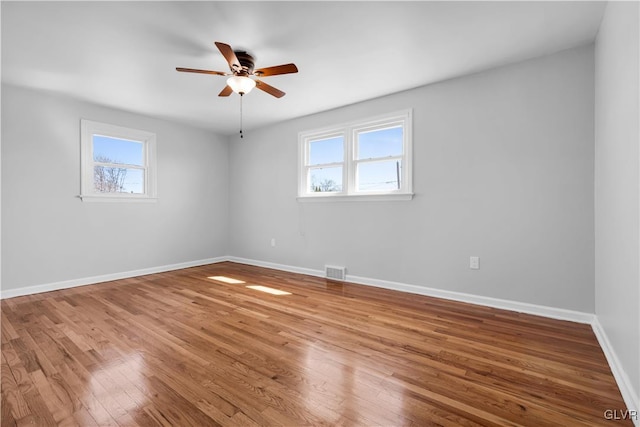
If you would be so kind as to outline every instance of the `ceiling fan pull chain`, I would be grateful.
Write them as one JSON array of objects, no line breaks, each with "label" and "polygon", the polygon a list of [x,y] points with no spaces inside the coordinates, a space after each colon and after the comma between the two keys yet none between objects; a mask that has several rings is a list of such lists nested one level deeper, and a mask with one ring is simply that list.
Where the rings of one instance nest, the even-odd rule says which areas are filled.
[{"label": "ceiling fan pull chain", "polygon": [[243,132],[242,127],[243,129],[242,116],[243,111],[242,107],[242,103],[243,95],[244,94],[240,93],[240,138],[243,138]]}]

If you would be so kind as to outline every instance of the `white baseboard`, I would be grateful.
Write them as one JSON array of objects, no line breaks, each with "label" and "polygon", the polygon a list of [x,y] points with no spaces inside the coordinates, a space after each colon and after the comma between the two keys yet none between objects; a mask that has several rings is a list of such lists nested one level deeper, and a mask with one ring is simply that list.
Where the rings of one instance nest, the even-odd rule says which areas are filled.
[{"label": "white baseboard", "polygon": [[[637,411],[636,414],[640,413],[640,398],[636,389],[635,391],[630,379],[624,370],[620,361],[604,330],[596,316],[592,323],[592,328],[597,339],[604,353],[622,395],[624,401],[628,409]],[[640,420],[638,414],[632,421],[636,426],[640,426]]]},{"label": "white baseboard", "polygon": [[[475,304],[524,313],[562,320],[567,320],[581,323],[592,324],[595,318],[593,314],[519,302],[444,290],[396,282],[351,275],[347,275],[346,281],[359,284],[463,302]],[[324,271],[232,256],[222,256],[218,257],[186,262],[142,269],[51,283],[5,290],[0,290],[0,299],[52,291],[139,276],[228,261],[267,268],[319,277],[324,277]]]},{"label": "white baseboard", "polygon": [[[463,302],[535,315],[562,320],[566,320],[586,324],[591,324],[594,318],[594,314],[544,306],[469,294],[389,281],[351,275],[347,274],[346,281],[348,282],[422,295]],[[324,271],[249,259],[236,257],[227,257],[228,261],[257,266],[320,277],[324,277]]]},{"label": "white baseboard", "polygon": [[2,289],[0,292],[0,299],[3,299],[52,291],[88,285],[127,278],[175,270],[226,261],[228,257],[218,257],[161,266],[110,274],[82,278],[32,286],[22,287],[14,289]]},{"label": "white baseboard", "polygon": [[319,277],[324,277],[324,271],[287,265],[275,263],[244,258],[232,256],[228,256],[225,260],[232,262],[273,269],[283,271]]},{"label": "white baseboard", "polygon": [[489,297],[481,296],[459,292],[438,289],[389,281],[368,278],[356,276],[347,275],[346,281],[365,285],[369,285],[388,289],[462,302],[474,304],[523,313],[561,320],[571,321],[581,323],[590,324],[594,318],[593,314],[551,307]]}]

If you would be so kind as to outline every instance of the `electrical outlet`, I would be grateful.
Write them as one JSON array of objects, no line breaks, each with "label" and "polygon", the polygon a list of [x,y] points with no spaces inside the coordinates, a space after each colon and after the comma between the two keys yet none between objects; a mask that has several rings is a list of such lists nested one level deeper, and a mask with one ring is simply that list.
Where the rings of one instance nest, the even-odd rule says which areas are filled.
[{"label": "electrical outlet", "polygon": [[472,269],[480,269],[480,258],[476,256],[471,256],[469,262],[469,268]]},{"label": "electrical outlet", "polygon": [[275,238],[271,238],[271,247],[276,247],[276,240]]}]

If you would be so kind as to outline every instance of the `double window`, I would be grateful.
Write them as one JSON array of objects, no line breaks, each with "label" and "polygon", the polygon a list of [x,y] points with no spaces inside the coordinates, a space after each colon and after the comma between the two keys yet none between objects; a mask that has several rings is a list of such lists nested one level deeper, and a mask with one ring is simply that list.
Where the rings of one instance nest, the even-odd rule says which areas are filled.
[{"label": "double window", "polygon": [[411,153],[412,149],[411,130],[411,109],[400,112],[328,129],[303,132],[299,135],[300,158],[299,163],[299,199],[326,198],[332,197],[338,200],[410,199],[412,195]]},{"label": "double window", "polygon": [[154,201],[156,196],[155,134],[139,130],[86,120],[81,120],[81,127],[81,197],[83,201]]}]

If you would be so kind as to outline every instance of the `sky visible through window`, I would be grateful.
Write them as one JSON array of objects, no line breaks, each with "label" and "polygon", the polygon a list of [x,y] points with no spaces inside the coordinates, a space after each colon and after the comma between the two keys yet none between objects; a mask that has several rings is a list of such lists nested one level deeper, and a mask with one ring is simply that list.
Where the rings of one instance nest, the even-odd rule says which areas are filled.
[{"label": "sky visible through window", "polygon": [[342,162],[344,154],[343,141],[342,135],[330,138],[318,140],[310,142],[310,158],[309,165],[315,165]]},{"label": "sky visible through window", "polygon": [[144,193],[144,170],[126,166],[144,166],[144,147],[142,142],[99,135],[93,135],[93,162],[109,163],[121,165],[123,167],[94,166],[94,185],[97,192],[119,192],[139,194]]},{"label": "sky visible through window", "polygon": [[[399,178],[402,165],[399,159],[382,160],[389,157],[403,155],[403,130],[401,125],[387,128],[360,132],[356,134],[357,140],[355,158],[360,161],[357,172],[358,191],[386,191],[395,190],[400,188]],[[310,178],[309,183],[311,191],[342,191],[343,167],[329,164],[343,162],[344,150],[344,139],[342,135],[309,142],[309,165],[327,165],[327,167],[310,168]]]}]

